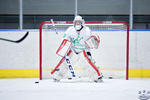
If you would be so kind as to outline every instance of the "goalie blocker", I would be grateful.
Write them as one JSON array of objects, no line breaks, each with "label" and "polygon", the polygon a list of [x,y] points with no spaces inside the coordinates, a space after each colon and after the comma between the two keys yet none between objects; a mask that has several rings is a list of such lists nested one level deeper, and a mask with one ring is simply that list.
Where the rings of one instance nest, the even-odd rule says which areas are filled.
[{"label": "goalie blocker", "polygon": [[[78,77],[87,77],[92,80],[96,82],[102,82],[102,76],[98,69],[95,65],[95,64],[94,60],[93,60],[90,52],[86,52],[84,49],[82,53],[77,54],[73,52],[72,52],[71,48],[72,42],[68,41],[69,40],[64,39],[61,44],[57,51],[56,50],[56,54],[62,57],[62,58],[58,64],[56,66],[51,72],[52,76],[54,80],[58,81],[64,78],[70,78],[70,76],[75,77],[75,76]],[[89,46],[87,47],[94,48],[98,48],[99,43],[100,41],[99,42],[99,37],[98,37],[94,35],[92,35],[85,43]],[[82,73],[82,74],[77,72],[77,71],[74,70],[75,66],[76,67],[79,66],[81,67],[83,72]],[[69,58],[69,64],[67,63],[68,61]],[[81,64],[82,62],[83,64],[83,65]],[[69,69],[70,71],[70,72],[68,71]],[[66,59],[67,57],[67,61]]]}]

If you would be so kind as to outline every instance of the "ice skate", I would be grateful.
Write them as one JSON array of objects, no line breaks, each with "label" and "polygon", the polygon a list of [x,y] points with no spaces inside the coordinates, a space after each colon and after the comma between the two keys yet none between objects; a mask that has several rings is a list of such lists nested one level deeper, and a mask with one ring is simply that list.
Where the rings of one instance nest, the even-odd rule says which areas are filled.
[{"label": "ice skate", "polygon": [[53,78],[54,82],[60,82],[60,80],[55,78]]},{"label": "ice skate", "polygon": [[103,82],[102,78],[104,77],[102,76],[101,76],[96,80],[93,81],[97,83],[102,83]]}]

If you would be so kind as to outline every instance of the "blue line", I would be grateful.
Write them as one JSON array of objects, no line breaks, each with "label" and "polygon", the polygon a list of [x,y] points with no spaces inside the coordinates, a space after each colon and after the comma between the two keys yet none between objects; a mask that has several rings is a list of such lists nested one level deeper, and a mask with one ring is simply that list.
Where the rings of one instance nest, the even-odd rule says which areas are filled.
[{"label": "blue line", "polygon": [[22,31],[20,30],[0,30],[1,31]]},{"label": "blue line", "polygon": [[129,30],[132,31],[150,31],[150,30]]}]

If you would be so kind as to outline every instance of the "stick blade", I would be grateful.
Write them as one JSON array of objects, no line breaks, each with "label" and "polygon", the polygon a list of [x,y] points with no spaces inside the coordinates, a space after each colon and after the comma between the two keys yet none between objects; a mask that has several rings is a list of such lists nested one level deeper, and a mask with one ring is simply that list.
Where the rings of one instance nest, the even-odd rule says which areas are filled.
[{"label": "stick blade", "polygon": [[29,33],[28,31],[22,38],[14,42],[18,43],[22,42],[28,35]]},{"label": "stick blade", "polygon": [[27,32],[23,37],[18,40],[13,40],[2,38],[0,38],[0,40],[1,40],[14,43],[20,43],[21,42],[28,36],[29,32]]}]

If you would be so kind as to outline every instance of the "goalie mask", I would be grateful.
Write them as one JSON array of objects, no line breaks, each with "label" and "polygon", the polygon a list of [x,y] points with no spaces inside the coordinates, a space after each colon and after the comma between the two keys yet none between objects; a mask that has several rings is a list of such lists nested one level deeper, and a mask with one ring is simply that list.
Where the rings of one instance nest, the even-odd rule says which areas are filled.
[{"label": "goalie mask", "polygon": [[76,16],[74,19],[73,24],[74,22],[74,26],[77,31],[81,31],[81,30],[83,27],[83,22],[84,22],[81,16]]}]

